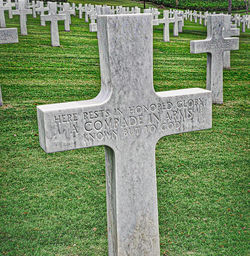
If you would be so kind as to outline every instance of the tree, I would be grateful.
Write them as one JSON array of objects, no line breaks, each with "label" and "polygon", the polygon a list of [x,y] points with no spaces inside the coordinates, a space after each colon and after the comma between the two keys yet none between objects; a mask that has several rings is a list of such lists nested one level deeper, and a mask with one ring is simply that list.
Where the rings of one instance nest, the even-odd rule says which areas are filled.
[{"label": "tree", "polygon": [[176,0],[176,8],[178,8],[179,2],[179,0]]},{"label": "tree", "polygon": [[232,0],[228,0],[228,13],[231,14],[232,8]]},{"label": "tree", "polygon": [[144,9],[146,9],[146,0],[144,0]]}]

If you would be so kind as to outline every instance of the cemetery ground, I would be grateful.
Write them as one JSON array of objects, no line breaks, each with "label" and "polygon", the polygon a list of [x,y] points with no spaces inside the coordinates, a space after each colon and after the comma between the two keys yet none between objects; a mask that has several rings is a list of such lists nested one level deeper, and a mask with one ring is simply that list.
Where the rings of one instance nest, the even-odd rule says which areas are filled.
[{"label": "cemetery ground", "polygon": [[[4,104],[0,109],[0,168],[1,182],[0,255],[59,255],[107,255],[106,193],[104,147],[97,147],[50,154],[46,154],[39,145],[36,111],[36,105],[93,99],[100,91],[100,82],[99,57],[96,33],[90,33],[88,24],[76,17],[72,18],[71,32],[64,32],[63,22],[59,22],[60,39],[61,47],[50,47],[50,26],[41,27],[39,17],[35,19],[28,16],[28,36],[19,36],[19,44],[0,45],[0,78]],[[249,170],[249,113],[247,113],[250,57],[250,29],[240,35],[240,50],[231,52],[231,70],[224,70],[224,105],[213,105],[213,129],[168,136],[159,141],[156,148],[156,158],[161,255],[168,256],[197,255],[246,256],[249,252],[247,233],[247,215],[249,211],[247,201],[249,192],[247,179]],[[172,35],[172,24],[170,34],[171,42],[164,44],[162,26],[154,27],[154,85],[156,91],[163,91],[195,87],[206,88],[206,54],[190,54],[190,40],[206,39],[205,27],[185,20],[184,32],[174,39]],[[7,27],[19,27],[19,17],[9,20],[6,15]],[[107,4],[118,4],[136,6],[137,2],[127,1],[108,1]]]}]

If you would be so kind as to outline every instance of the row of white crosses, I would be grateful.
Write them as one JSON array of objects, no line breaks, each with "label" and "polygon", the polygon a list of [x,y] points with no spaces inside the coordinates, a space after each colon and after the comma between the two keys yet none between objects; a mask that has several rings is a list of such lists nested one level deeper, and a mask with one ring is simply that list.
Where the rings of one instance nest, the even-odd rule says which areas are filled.
[{"label": "row of white crosses", "polygon": [[[123,14],[133,14],[140,13],[140,8],[136,7],[132,7],[131,9],[128,7],[117,6],[116,8],[113,6],[109,6],[103,5],[105,6],[97,5],[96,6],[90,5],[91,6],[86,5],[85,8],[85,21],[88,22],[88,17],[90,17],[90,21],[89,28],[90,32],[95,32],[97,31],[97,27],[96,20],[98,15],[112,14],[113,15],[118,14],[116,15]],[[80,14],[79,12],[79,16],[80,18]]]},{"label": "row of white crosses", "polygon": [[[168,42],[170,41],[169,30],[169,24],[172,23],[174,24],[173,29],[173,34],[175,37],[179,35],[179,32],[182,32],[182,28],[184,25],[184,21],[183,17],[179,16],[179,12],[177,10],[175,13],[173,17],[171,19],[170,17],[170,13],[168,10],[164,10],[163,13],[163,17],[162,19],[154,18],[153,21],[153,25],[156,26],[162,24],[164,25],[163,32],[163,38],[164,42]],[[151,12],[147,10],[143,10],[145,11],[150,13]]]},{"label": "row of white crosses", "polygon": [[240,27],[242,24],[242,31],[243,33],[246,32],[246,26],[248,30],[249,28],[250,30],[250,15],[245,15],[241,16],[238,14],[234,14],[236,15],[232,16],[232,21],[237,25],[235,26]]}]

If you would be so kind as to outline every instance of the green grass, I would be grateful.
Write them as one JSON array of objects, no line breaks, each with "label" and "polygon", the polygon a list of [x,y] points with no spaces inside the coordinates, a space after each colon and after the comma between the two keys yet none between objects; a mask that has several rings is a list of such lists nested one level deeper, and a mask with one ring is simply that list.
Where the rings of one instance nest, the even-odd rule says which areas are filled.
[{"label": "green grass", "polygon": [[[36,105],[92,99],[100,91],[100,78],[98,48],[96,34],[88,32],[88,25],[74,16],[70,33],[64,32],[60,22],[60,48],[50,48],[50,26],[41,27],[38,19],[28,17],[28,36],[19,36],[19,44],[7,45],[0,45],[0,78],[3,96],[4,106],[0,108],[0,173],[1,177],[0,216],[0,255],[18,256],[23,255],[29,256],[40,255],[46,256],[107,255],[107,234],[104,147],[99,147],[49,154],[44,153],[39,145],[36,112]],[[156,154],[161,251],[161,255],[181,256],[185,255],[206,256],[249,256],[248,212],[249,176],[249,123],[248,100],[250,55],[250,30],[240,36],[240,51],[232,51],[231,70],[224,71],[224,105],[213,105],[213,128],[209,130],[170,136],[161,139],[157,145]],[[206,54],[189,54],[190,39],[204,39],[206,35],[205,27],[187,21],[183,32],[178,38],[173,38],[171,29],[171,43],[163,43],[162,25],[154,28],[154,85],[156,91],[197,87],[205,88],[206,80]],[[108,1],[109,4],[136,5],[135,1]],[[6,19],[9,27],[19,26],[18,16],[12,20]]]}]

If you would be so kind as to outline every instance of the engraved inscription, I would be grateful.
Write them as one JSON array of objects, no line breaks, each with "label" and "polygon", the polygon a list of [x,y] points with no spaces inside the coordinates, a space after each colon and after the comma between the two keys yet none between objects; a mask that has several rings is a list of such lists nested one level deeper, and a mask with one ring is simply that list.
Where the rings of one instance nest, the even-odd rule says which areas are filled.
[{"label": "engraved inscription", "polygon": [[192,121],[195,116],[199,116],[205,108],[207,103],[205,98],[199,98],[184,100],[180,100],[176,102],[169,101],[167,102],[152,102],[151,104],[141,105],[135,105],[127,106],[126,108],[116,107],[112,109],[101,109],[61,114],[54,115],[54,124],[56,128],[56,134],[63,135],[68,139],[79,136],[85,145],[90,145],[98,141],[106,142],[107,141],[121,139],[125,139],[128,137],[138,137],[142,135],[149,136],[156,133],[176,131],[180,131],[185,123],[189,121]]},{"label": "engraved inscription", "polygon": [[16,30],[4,29],[0,29],[0,44],[15,43],[18,41],[17,31]]}]

